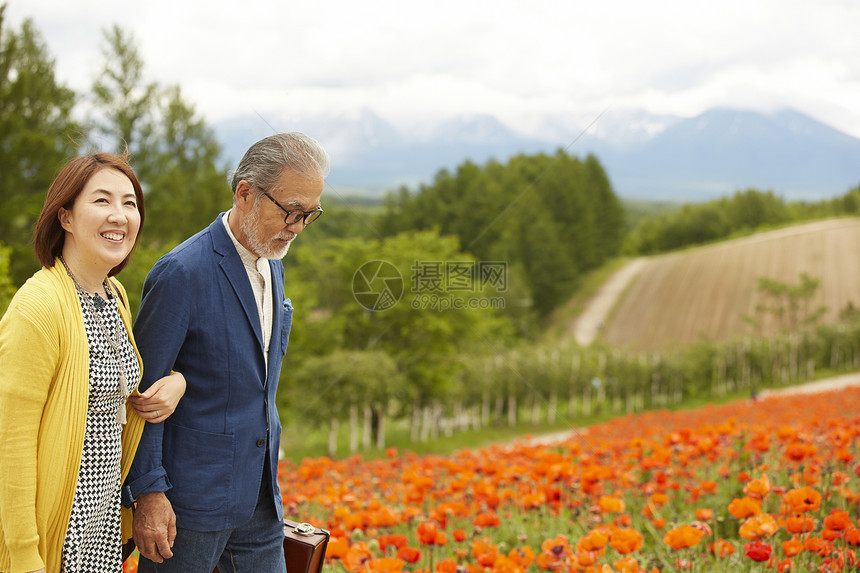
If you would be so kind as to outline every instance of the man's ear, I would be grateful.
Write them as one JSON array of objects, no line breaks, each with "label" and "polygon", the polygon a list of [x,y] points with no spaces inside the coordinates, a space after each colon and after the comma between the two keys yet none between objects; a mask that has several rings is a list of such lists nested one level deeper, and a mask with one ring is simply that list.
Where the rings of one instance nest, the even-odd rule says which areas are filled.
[{"label": "man's ear", "polygon": [[253,191],[251,184],[245,180],[241,180],[237,185],[234,195],[234,200],[237,207],[240,211],[245,212],[249,211],[253,206],[256,199],[256,195]]}]

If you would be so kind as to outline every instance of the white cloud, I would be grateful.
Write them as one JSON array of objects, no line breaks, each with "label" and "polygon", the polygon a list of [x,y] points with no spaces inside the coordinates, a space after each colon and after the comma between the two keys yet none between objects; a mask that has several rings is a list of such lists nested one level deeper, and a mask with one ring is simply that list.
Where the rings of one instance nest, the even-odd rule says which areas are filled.
[{"label": "white cloud", "polygon": [[586,116],[610,107],[641,107],[657,113],[692,115],[716,106],[767,109],[794,107],[860,138],[860,34],[860,4],[849,0],[803,2],[728,0],[706,3],[686,0],[567,2],[553,0],[488,2],[443,0],[431,3],[385,1],[304,3],[150,0],[135,0],[109,5],[91,0],[63,4],[54,0],[12,0],[7,12],[11,25],[32,17],[56,59],[59,77],[76,90],[87,91],[101,65],[102,30],[116,23],[135,34],[150,77],[162,84],[181,84],[184,93],[210,121],[255,110],[282,115],[370,108],[383,117],[414,127],[443,116],[488,112],[520,130],[537,129],[538,116],[547,113]]}]

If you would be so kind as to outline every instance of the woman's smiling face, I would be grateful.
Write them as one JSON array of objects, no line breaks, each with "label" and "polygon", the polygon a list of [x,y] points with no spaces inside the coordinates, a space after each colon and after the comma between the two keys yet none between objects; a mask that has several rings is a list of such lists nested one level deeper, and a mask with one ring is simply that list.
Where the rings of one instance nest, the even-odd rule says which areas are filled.
[{"label": "woman's smiling face", "polygon": [[133,184],[124,174],[115,169],[105,168],[95,173],[87,182],[70,210],[61,209],[59,215],[60,221],[66,232],[64,251],[70,254],[69,248],[74,252],[74,257],[86,265],[104,270],[105,275],[127,257],[133,248],[140,226],[141,219]]}]

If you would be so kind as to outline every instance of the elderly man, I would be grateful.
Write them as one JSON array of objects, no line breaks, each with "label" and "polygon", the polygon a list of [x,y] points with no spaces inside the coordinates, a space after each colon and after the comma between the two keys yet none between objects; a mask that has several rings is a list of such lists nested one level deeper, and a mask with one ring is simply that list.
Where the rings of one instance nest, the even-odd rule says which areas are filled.
[{"label": "elderly man", "polygon": [[220,571],[284,572],[282,504],[277,479],[277,457],[281,427],[276,408],[276,390],[290,330],[293,307],[284,292],[283,258],[293,239],[322,214],[320,200],[330,159],[317,141],[298,133],[283,133],[263,139],[249,148],[232,177],[233,207],[208,226],[161,258],[147,276],[134,332],[145,367],[140,390],[171,371],[181,372],[188,383],[185,396],[169,421],[147,425],[124,490],[125,503],[136,501],[133,525],[134,538],[141,554],[139,572],[211,573],[216,564]]}]

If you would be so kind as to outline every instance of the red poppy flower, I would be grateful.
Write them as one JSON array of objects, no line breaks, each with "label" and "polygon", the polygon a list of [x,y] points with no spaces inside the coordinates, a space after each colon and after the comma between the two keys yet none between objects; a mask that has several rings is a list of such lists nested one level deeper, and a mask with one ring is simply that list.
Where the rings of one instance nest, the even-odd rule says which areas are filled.
[{"label": "red poppy flower", "polygon": [[768,560],[772,556],[773,549],[770,544],[759,541],[755,541],[744,545],[745,555],[755,561],[759,562]]}]

